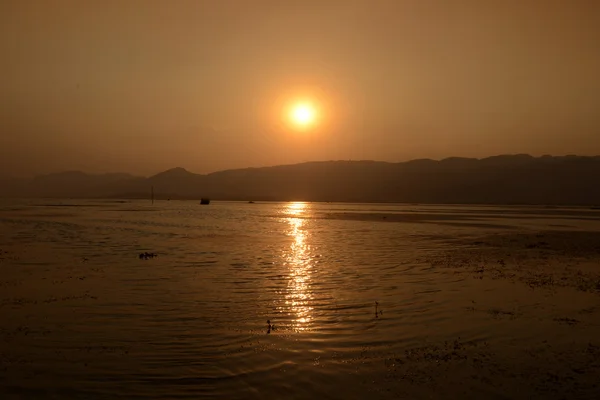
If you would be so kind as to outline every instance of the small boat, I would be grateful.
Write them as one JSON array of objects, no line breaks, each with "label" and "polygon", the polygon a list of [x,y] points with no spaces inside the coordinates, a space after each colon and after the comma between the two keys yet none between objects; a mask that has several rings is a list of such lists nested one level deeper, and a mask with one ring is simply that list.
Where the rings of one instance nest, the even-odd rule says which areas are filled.
[{"label": "small boat", "polygon": [[200,203],[202,205],[206,205],[210,204],[210,199],[206,198],[201,198]]},{"label": "small boat", "polygon": [[256,202],[252,201],[247,202],[250,204],[254,204]]}]

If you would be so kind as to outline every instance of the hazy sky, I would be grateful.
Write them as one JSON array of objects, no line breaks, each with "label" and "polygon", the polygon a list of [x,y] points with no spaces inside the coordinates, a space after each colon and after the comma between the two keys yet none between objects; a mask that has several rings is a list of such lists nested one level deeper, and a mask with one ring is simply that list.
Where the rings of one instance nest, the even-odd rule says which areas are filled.
[{"label": "hazy sky", "polygon": [[[349,159],[403,160],[455,156],[481,157],[503,153],[560,154],[600,154],[600,1],[535,0],[367,0],[268,1],[264,0],[103,0],[0,0],[0,175],[21,175],[79,169],[91,172],[123,171],[146,175],[179,165],[195,172],[316,160]],[[323,119],[313,130],[298,133],[280,122],[281,107],[297,98],[311,98]]]}]

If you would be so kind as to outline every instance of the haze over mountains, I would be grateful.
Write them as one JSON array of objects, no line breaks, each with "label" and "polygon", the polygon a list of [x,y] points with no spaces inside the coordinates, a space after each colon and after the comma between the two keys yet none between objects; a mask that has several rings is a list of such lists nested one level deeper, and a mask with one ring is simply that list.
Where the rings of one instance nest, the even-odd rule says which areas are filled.
[{"label": "haze over mountains", "polygon": [[236,200],[386,202],[488,204],[539,204],[600,205],[600,156],[559,156],[502,155],[482,159],[450,158],[439,161],[423,159],[397,163],[370,161],[330,161],[222,171],[204,175],[192,173],[182,168],[174,168],[147,178],[123,174],[92,175],[77,171],[50,174],[29,179],[0,179],[0,197],[108,198],[149,198],[153,186],[156,199],[198,199],[206,196],[214,200]]}]

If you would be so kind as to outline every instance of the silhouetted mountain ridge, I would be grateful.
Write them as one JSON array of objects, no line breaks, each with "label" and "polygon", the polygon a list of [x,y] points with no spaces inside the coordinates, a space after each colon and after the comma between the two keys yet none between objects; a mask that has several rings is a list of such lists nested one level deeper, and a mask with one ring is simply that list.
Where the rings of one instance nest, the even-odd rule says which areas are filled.
[{"label": "silhouetted mountain ridge", "polygon": [[192,173],[181,167],[170,169],[147,178],[137,177],[127,174],[112,174],[92,175],[76,171],[40,176],[30,180],[0,180],[2,197],[103,197],[148,198],[152,186],[156,198],[191,198],[209,197],[215,200],[283,200],[376,202],[514,204],[565,204],[600,205],[600,187],[595,183],[600,181],[600,156],[549,156],[535,157],[525,154],[495,156],[481,159],[452,157],[441,160],[420,159],[397,163],[373,161],[324,161],[256,168],[225,170],[204,175]]}]

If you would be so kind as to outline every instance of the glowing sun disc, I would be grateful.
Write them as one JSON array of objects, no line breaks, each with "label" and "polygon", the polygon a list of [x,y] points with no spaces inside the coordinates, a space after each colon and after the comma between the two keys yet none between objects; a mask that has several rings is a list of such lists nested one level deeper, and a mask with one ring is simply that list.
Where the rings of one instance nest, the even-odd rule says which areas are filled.
[{"label": "glowing sun disc", "polygon": [[309,125],[313,123],[315,119],[315,111],[313,107],[309,104],[298,104],[293,106],[291,112],[291,118],[294,123],[300,126],[305,126]]}]

